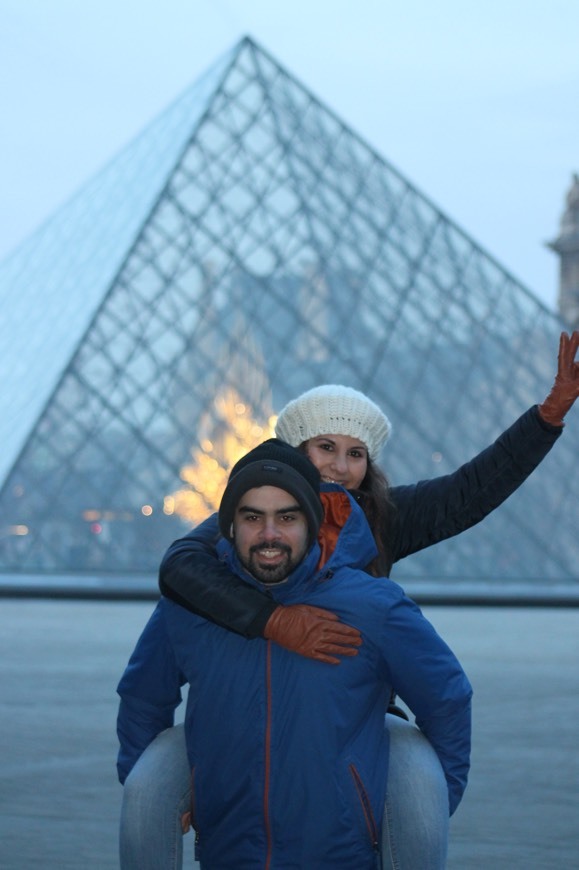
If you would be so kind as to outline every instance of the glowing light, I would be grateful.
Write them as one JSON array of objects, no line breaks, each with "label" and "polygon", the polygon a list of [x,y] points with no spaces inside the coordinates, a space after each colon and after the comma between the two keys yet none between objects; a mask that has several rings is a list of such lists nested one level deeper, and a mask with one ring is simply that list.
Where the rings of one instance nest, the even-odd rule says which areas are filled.
[{"label": "glowing light", "polygon": [[117,512],[109,509],[105,510],[87,509],[82,512],[81,516],[87,523],[104,522],[113,522],[118,521],[127,522],[133,520],[133,514],[129,511],[121,511]]},{"label": "glowing light", "polygon": [[432,461],[436,463],[440,463],[442,461],[443,457],[441,453],[437,451],[436,451],[432,453]]},{"label": "glowing light", "polygon": [[274,434],[272,423],[276,418],[271,416],[265,425],[253,418],[251,406],[241,400],[234,389],[228,389],[216,396],[214,403],[214,413],[206,415],[200,422],[199,428],[202,434],[199,440],[199,447],[192,450],[192,461],[181,469],[180,476],[186,486],[165,497],[163,510],[167,514],[176,514],[188,523],[197,524],[217,509],[231,469],[240,457]]},{"label": "glowing light", "polygon": [[29,528],[25,525],[14,525],[9,527],[9,534],[17,536],[24,536],[29,534]]},{"label": "glowing light", "polygon": [[103,528],[101,524],[96,522],[90,525],[90,531],[94,534],[101,534],[103,530]]},{"label": "glowing light", "polygon": [[153,509],[151,505],[146,504],[141,507],[141,513],[145,516],[151,516],[153,513]]}]

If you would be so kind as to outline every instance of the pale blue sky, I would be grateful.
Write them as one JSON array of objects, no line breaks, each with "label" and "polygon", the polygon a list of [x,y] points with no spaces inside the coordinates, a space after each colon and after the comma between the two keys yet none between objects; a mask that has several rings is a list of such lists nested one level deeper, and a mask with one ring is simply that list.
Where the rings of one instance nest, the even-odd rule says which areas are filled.
[{"label": "pale blue sky", "polygon": [[575,0],[437,0],[225,0],[0,0],[0,259],[28,235],[220,56],[245,34],[251,35],[348,123],[451,218],[550,307],[555,307],[558,277],[556,257],[543,244],[555,236],[573,172],[579,171],[579,3]]}]

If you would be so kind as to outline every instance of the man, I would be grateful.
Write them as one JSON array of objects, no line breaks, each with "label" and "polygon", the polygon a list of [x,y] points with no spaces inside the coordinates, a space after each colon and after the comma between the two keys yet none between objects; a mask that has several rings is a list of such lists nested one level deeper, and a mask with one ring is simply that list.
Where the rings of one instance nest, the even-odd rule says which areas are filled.
[{"label": "man", "polygon": [[[118,767],[121,783],[153,737],[172,724],[182,684],[189,683],[185,728],[192,783],[191,821],[197,835],[197,856],[202,868],[300,868],[364,870],[377,867],[388,766],[388,734],[384,727],[384,713],[393,689],[408,705],[439,756],[448,786],[449,813],[454,812],[465,788],[469,764],[471,687],[456,658],[416,607],[393,581],[368,576],[363,570],[375,554],[375,543],[363,513],[347,492],[337,485],[325,486],[320,501],[318,472],[304,455],[273,438],[248,454],[233,467],[219,510],[220,555],[245,582],[267,589],[276,602],[324,607],[360,629],[364,642],[333,669],[267,641],[250,642],[162,598],[139,641],[118,688],[121,699],[118,722],[120,748]],[[324,564],[319,566],[321,550],[316,540],[323,515],[322,502],[340,532],[335,542],[324,541]]]}]

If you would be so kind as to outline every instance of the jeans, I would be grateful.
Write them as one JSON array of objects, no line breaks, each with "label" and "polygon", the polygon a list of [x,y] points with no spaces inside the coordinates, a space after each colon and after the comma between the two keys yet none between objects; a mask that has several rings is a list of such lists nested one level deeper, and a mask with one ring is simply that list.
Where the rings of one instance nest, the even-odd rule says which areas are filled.
[{"label": "jeans", "polygon": [[147,748],[124,783],[120,825],[120,870],[181,870],[183,862],[183,838],[181,824],[181,815],[190,809],[191,786],[189,764],[186,749],[183,724],[162,731]]},{"label": "jeans", "polygon": [[383,870],[443,870],[446,865],[449,830],[449,810],[447,785],[439,759],[428,740],[416,726],[396,716],[386,715],[386,723],[390,736],[390,744],[387,795],[383,820],[382,843]]},{"label": "jeans", "polygon": [[[382,870],[445,870],[449,824],[447,787],[439,760],[426,738],[414,725],[396,716],[386,715],[386,725],[390,734],[390,753],[387,797],[383,822],[382,849]],[[181,815],[189,810],[190,794],[190,775],[182,724],[161,733],[144,752],[125,782],[120,825],[120,870],[181,870],[183,858],[183,839],[181,827]]]}]

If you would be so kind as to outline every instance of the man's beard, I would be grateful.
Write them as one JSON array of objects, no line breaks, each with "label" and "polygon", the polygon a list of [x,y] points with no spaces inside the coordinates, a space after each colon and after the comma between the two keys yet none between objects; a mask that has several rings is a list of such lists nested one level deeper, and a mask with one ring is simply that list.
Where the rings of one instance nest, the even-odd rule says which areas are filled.
[{"label": "man's beard", "polygon": [[[292,573],[298,562],[292,558],[292,549],[288,546],[283,544],[267,545],[261,544],[252,546],[249,551],[249,556],[245,558],[238,554],[241,562],[254,578],[267,585],[277,584],[284,581]],[[270,564],[260,559],[260,550],[275,550],[285,554],[285,558],[274,564]]]}]

